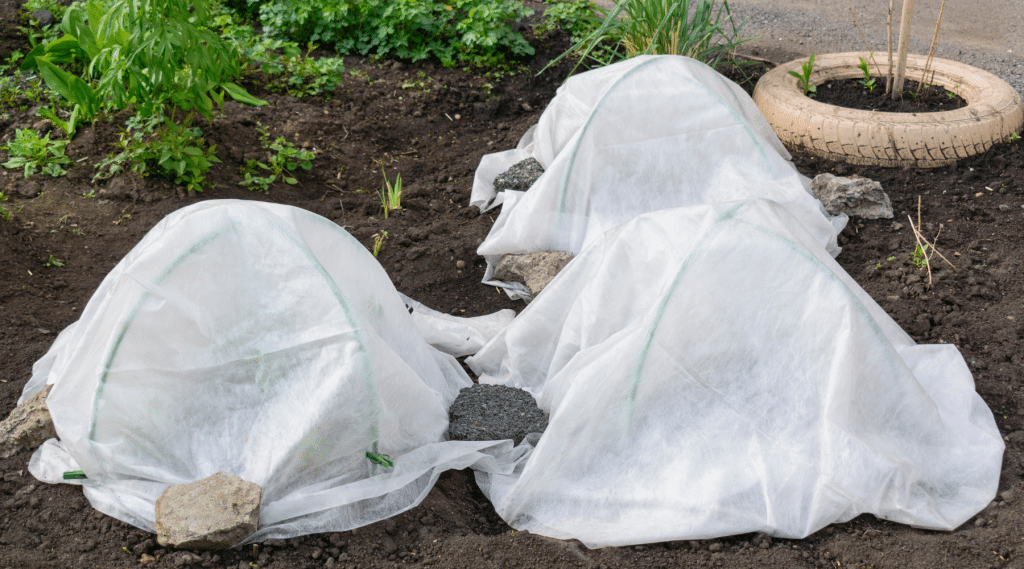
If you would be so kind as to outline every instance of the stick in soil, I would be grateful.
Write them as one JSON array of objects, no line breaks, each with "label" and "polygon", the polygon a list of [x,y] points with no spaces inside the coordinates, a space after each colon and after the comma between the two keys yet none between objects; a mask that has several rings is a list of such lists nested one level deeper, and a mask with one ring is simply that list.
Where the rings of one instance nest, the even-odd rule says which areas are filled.
[{"label": "stick in soil", "polygon": [[901,100],[904,87],[906,63],[910,40],[910,35],[913,13],[913,0],[903,0],[903,9],[901,17],[901,21],[897,59],[897,66],[895,74],[893,90],[891,96],[893,100]]},{"label": "stick in soil", "polygon": [[938,233],[931,243],[920,233],[919,228],[921,225],[921,196],[919,196],[918,205],[918,222],[916,227],[912,217],[908,214],[908,219],[917,242],[917,246],[922,252],[928,273],[928,281],[927,288],[931,289],[933,284],[932,273],[930,263],[930,259],[933,254],[938,254],[956,273],[956,267],[937,250],[936,245],[942,229],[941,223]]},{"label": "stick in soil", "polygon": [[[946,0],[943,0],[941,4],[933,37],[927,57],[925,67],[922,73],[922,79],[920,83],[921,89],[925,84],[925,79],[931,64],[935,52],[937,41],[941,26]],[[934,81],[934,72],[933,74],[932,81]]]},{"label": "stick in soil", "polygon": [[888,32],[888,55],[889,69],[888,69],[885,95],[889,95],[892,91],[894,66],[893,61],[893,43],[892,20],[894,5],[894,0],[890,0],[887,28]]},{"label": "stick in soil", "polygon": [[852,0],[848,0],[848,5],[854,24],[860,35],[867,51],[869,54],[869,59],[875,67],[876,75],[880,77],[881,73],[877,63],[874,60],[873,53],[860,27],[852,6]]}]

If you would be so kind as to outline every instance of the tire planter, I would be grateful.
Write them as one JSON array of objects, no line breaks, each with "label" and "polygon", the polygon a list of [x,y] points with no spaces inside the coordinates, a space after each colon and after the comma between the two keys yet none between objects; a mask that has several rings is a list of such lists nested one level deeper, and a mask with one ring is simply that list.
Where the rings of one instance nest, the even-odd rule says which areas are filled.
[{"label": "tire planter", "polygon": [[[1024,118],[1021,96],[1013,87],[991,73],[954,61],[932,58],[929,74],[935,73],[930,82],[958,92],[968,105],[952,111],[924,113],[897,113],[857,110],[821,103],[805,96],[799,82],[789,71],[799,72],[806,59],[795,60],[772,69],[758,81],[752,97],[783,143],[823,158],[863,165],[930,167],[940,167],[982,152],[1020,131]],[[868,58],[868,53],[849,52],[819,55],[816,59],[810,83],[817,85],[833,80],[862,77],[859,57]],[[916,80],[921,77],[926,61],[924,56],[909,54],[906,67],[907,80]],[[887,74],[889,65],[875,57],[880,73]]]}]

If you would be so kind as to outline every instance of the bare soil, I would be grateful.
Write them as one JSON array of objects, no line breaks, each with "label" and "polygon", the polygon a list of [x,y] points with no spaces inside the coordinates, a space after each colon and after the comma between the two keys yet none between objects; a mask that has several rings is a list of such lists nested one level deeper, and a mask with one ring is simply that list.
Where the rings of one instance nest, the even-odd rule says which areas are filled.
[{"label": "bare soil", "polygon": [[902,95],[894,100],[891,95],[885,95],[885,78],[880,78],[875,80],[874,89],[869,89],[858,79],[831,80],[817,86],[816,101],[841,107],[870,111],[904,113],[924,113],[950,111],[966,106],[966,101],[956,93],[937,85],[922,85],[916,81],[907,81]]},{"label": "bare soil", "polygon": [[[476,487],[470,471],[448,471],[421,505],[394,518],[346,533],[313,535],[236,550],[196,554],[159,548],[150,534],[92,510],[77,486],[38,484],[26,470],[30,450],[0,462],[0,568],[135,567],[143,561],[154,567],[280,568],[429,566],[442,568],[527,567],[822,567],[996,568],[1024,566],[1022,475],[1024,471],[1024,358],[1020,351],[1024,332],[1024,208],[1024,144],[1018,140],[947,168],[931,170],[869,168],[828,162],[796,153],[795,162],[804,174],[862,175],[880,181],[894,203],[896,220],[854,220],[842,234],[839,262],[919,342],[954,343],[973,369],[978,391],[994,412],[1007,444],[999,493],[1010,492],[954,532],[925,531],[864,516],[797,541],[748,534],[715,539],[589,550],[576,543],[511,531]],[[434,65],[346,58],[346,69],[363,72],[370,80],[349,76],[330,98],[298,99],[270,94],[251,81],[245,86],[272,103],[261,109],[228,104],[224,116],[201,128],[223,162],[209,176],[218,187],[187,196],[167,180],[124,176],[93,186],[93,164],[112,150],[118,123],[100,121],[78,134],[68,151],[75,164],[66,177],[24,179],[19,171],[0,172],[0,185],[12,198],[3,205],[16,214],[10,222],[0,222],[0,415],[10,413],[32,369],[62,328],[75,321],[104,276],[164,215],[200,200],[231,198],[287,203],[330,218],[370,247],[373,235],[385,229],[390,236],[378,257],[400,291],[441,311],[468,316],[524,306],[481,282],[485,263],[474,252],[495,218],[466,206],[476,165],[483,154],[511,148],[539,116],[570,68],[568,62],[541,76],[521,75],[500,80]],[[275,185],[269,193],[252,193],[237,185],[244,160],[263,157],[256,124],[318,152],[312,171],[299,173],[297,186]],[[927,272],[913,265],[914,240],[907,215],[932,239],[957,269],[933,259],[931,288]],[[384,220],[375,193],[382,186],[381,163],[392,180],[400,172],[406,188],[402,210]],[[536,71],[568,45],[564,35],[530,39],[539,52],[528,64]],[[3,140],[37,121],[31,107],[0,123]],[[6,18],[0,25],[0,58],[25,42]],[[418,80],[417,70],[430,76],[430,90],[402,89],[403,83]],[[46,266],[51,255],[65,266]]]}]

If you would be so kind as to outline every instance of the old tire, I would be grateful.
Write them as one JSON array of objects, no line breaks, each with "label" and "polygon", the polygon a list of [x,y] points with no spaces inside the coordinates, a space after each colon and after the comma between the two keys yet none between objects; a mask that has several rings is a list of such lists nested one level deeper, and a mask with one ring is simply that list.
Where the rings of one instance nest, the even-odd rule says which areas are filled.
[{"label": "old tire", "polygon": [[[935,72],[931,82],[957,92],[968,102],[967,106],[956,110],[930,113],[893,113],[857,110],[821,103],[805,96],[799,82],[789,71],[799,72],[806,59],[797,60],[773,68],[758,81],[753,99],[784,144],[823,158],[863,165],[933,167],[945,166],[957,160],[982,152],[1020,130],[1024,119],[1021,96],[1013,87],[991,73],[958,62],[933,58],[929,73]],[[830,80],[862,77],[859,57],[868,58],[868,53],[822,54],[816,58],[810,83],[818,85]],[[906,78],[911,81],[921,77],[926,61],[924,56],[908,55]],[[881,74],[888,74],[888,63],[875,56]],[[871,65],[872,74],[876,74],[876,67]]]}]

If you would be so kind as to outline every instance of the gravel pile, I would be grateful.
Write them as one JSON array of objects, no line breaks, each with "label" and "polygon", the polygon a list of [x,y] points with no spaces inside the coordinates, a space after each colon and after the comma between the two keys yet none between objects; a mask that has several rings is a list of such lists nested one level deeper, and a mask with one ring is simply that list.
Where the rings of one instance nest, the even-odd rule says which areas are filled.
[{"label": "gravel pile", "polygon": [[449,410],[449,436],[451,440],[485,441],[512,439],[517,445],[528,433],[541,433],[547,428],[548,418],[537,406],[533,397],[526,391],[506,386],[481,384],[462,389]]},{"label": "gravel pile", "polygon": [[496,191],[514,190],[517,191],[527,191],[539,177],[543,174],[544,170],[540,164],[534,158],[528,158],[515,164],[502,174],[495,178],[494,185]]}]

